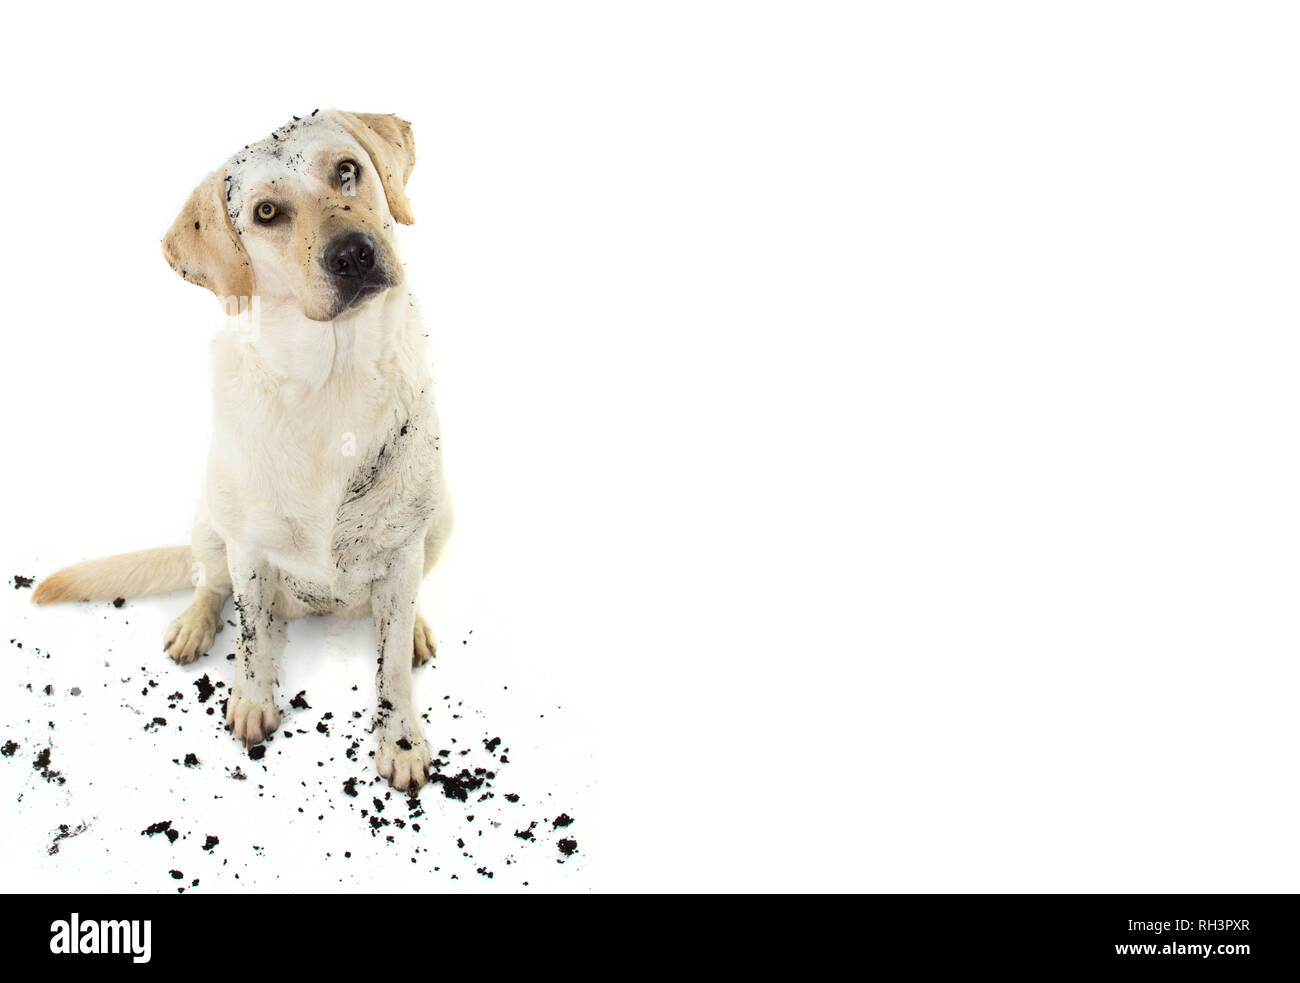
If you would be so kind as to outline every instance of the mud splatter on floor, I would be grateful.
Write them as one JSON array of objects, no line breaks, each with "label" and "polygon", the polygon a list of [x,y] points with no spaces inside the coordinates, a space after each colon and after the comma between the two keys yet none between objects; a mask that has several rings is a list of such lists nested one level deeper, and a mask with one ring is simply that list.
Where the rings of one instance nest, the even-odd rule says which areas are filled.
[{"label": "mud splatter on floor", "polygon": [[84,833],[90,826],[85,823],[80,823],[75,827],[71,827],[67,824],[60,824],[47,850],[48,855],[59,854],[61,842]]},{"label": "mud splatter on floor", "polygon": [[[374,769],[373,687],[356,680],[357,661],[349,656],[332,675],[314,676],[278,695],[283,724],[261,744],[246,750],[225,730],[222,703],[235,667],[217,651],[193,667],[141,660],[136,643],[122,641],[136,631],[104,605],[98,608],[111,640],[89,643],[55,640],[68,654],[52,661],[48,650],[14,639],[0,683],[10,695],[0,756],[0,776],[18,808],[18,823],[38,820],[40,855],[62,864],[81,862],[93,854],[124,890],[180,890],[302,889],[305,874],[317,891],[401,882],[404,890],[432,890],[435,883],[513,887],[557,885],[556,853],[581,878],[576,841],[562,835],[577,814],[562,787],[541,785],[532,771],[538,727],[511,753],[503,716],[447,689],[427,694],[421,721],[435,755],[428,784],[414,794],[389,788]],[[416,671],[425,684],[448,675],[443,662]],[[546,707],[527,707],[516,722],[544,720]],[[133,621],[154,601],[133,603]],[[498,788],[509,771],[509,792]],[[134,653],[124,661],[117,647]]]}]

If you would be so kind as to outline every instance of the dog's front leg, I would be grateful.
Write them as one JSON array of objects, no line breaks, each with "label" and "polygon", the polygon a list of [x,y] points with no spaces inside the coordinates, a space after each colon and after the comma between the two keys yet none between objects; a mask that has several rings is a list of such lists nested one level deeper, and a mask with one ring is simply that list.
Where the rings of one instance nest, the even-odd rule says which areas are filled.
[{"label": "dog's front leg", "polygon": [[377,635],[378,655],[376,732],[378,743],[376,754],[377,771],[395,788],[406,790],[421,787],[428,779],[431,755],[420,728],[413,697],[412,668],[412,639],[417,613],[417,596],[423,572],[423,539],[418,537],[415,542],[397,551],[385,576],[372,583],[372,609]]},{"label": "dog's front leg", "polygon": [[278,573],[263,557],[230,547],[228,554],[238,633],[236,679],[227,704],[226,727],[248,747],[260,743],[279,726],[280,716],[274,705],[275,673],[274,659],[285,638],[285,623],[272,615]]}]

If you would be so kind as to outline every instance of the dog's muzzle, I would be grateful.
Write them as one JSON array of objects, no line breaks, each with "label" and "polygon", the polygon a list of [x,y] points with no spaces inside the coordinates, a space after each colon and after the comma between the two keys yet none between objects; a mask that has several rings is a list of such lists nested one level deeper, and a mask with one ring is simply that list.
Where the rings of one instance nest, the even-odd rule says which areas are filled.
[{"label": "dog's muzzle", "polygon": [[346,308],[358,301],[391,285],[389,278],[376,264],[376,245],[374,239],[366,232],[354,231],[336,237],[326,247],[321,258],[322,264],[333,282],[341,304]]}]

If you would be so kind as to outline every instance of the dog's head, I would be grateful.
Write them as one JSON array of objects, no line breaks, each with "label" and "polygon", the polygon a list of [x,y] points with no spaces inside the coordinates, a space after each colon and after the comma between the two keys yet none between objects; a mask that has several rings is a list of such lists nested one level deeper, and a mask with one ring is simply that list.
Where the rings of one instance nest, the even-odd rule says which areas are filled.
[{"label": "dog's head", "polygon": [[261,297],[263,303],[295,304],[307,319],[329,321],[402,281],[403,273],[393,234],[394,222],[411,225],[414,220],[404,187],[416,160],[410,124],[392,115],[356,114],[329,109],[288,123],[260,142],[245,147],[197,187],[162,242],[164,257],[184,279],[210,289],[221,299]]}]

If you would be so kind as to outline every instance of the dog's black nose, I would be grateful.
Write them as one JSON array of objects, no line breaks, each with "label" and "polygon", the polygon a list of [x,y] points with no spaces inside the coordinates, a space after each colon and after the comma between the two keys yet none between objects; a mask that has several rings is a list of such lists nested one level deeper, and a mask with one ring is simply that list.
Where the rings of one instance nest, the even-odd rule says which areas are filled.
[{"label": "dog's black nose", "polygon": [[332,276],[344,278],[364,278],[375,266],[375,243],[371,236],[363,232],[351,232],[337,238],[329,243],[323,255],[323,263],[326,269]]}]

